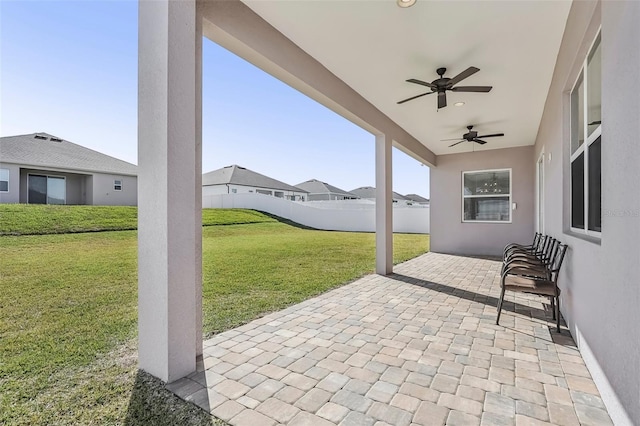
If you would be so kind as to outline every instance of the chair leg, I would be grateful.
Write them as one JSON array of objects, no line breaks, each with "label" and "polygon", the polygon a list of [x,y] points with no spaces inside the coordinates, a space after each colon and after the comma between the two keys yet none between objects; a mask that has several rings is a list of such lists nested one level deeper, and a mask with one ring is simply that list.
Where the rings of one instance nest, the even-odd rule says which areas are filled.
[{"label": "chair leg", "polygon": [[551,307],[552,313],[552,317],[555,321],[556,319],[555,300],[555,297],[553,296],[551,297],[550,298]]},{"label": "chair leg", "polygon": [[500,315],[501,317],[501,312],[505,294],[505,288],[503,285],[501,292],[500,300],[499,301],[498,306],[498,310],[496,322],[496,325],[499,325]]},{"label": "chair leg", "polygon": [[554,310],[555,315],[557,330],[558,333],[561,333],[560,322],[559,300],[559,299],[558,295],[554,298],[556,299],[555,304],[555,312]]}]

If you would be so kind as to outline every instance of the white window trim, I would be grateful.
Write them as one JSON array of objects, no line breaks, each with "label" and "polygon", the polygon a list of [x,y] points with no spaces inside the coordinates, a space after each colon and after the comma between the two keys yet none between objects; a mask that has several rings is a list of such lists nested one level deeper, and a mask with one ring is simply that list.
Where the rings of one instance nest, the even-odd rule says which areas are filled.
[{"label": "white window trim", "polygon": [[[601,32],[600,27],[591,43],[574,84],[569,94],[571,96],[576,89],[581,76],[584,83],[583,116],[583,122],[585,141],[570,155],[569,170],[571,170],[574,160],[584,152],[584,172],[583,176],[584,184],[584,219],[584,228],[577,228],[573,227],[572,219],[573,199],[572,176],[570,172],[569,199],[570,214],[569,217],[569,225],[571,232],[599,239],[602,239],[602,231],[597,231],[589,230],[588,214],[589,212],[589,148],[598,138],[602,136],[602,123],[589,135],[588,134],[588,59],[599,37],[602,45]],[[569,112],[569,122],[571,124],[572,115],[572,111]],[[570,125],[570,136],[573,130]]]},{"label": "white window trim", "polygon": [[7,180],[6,178],[7,186],[7,190],[5,191],[0,190],[0,193],[9,193],[10,191],[10,174],[11,174],[9,169],[1,168],[0,170],[6,170],[7,172]]},{"label": "white window trim", "polygon": [[[122,191],[123,189],[123,180],[121,179],[114,179],[114,185],[113,183],[114,189],[114,191]],[[121,186],[120,187],[120,189],[117,189],[116,186]],[[121,183],[118,185],[119,184],[115,183],[119,181]]]},{"label": "white window trim", "polygon": [[[66,185],[66,176],[60,175],[41,174],[35,173],[28,173],[27,176],[27,201],[28,205],[30,203],[29,196],[29,180],[31,176],[43,176],[47,178],[61,178],[64,180],[65,184],[65,188],[64,205],[66,205],[67,198]],[[49,205],[48,201],[45,205]]]},{"label": "white window trim", "polygon": [[[513,189],[512,174],[512,168],[504,168],[502,169],[491,169],[481,170],[463,171],[461,177],[461,191],[462,195],[461,200],[461,215],[462,223],[483,223],[506,224],[511,224],[513,220],[513,215],[512,202],[513,197],[512,193]],[[509,221],[469,220],[464,219],[464,202],[465,198],[470,198],[501,197],[506,197],[506,194],[498,195],[493,194],[485,195],[464,195],[464,174],[495,172],[503,172],[508,170],[509,174]]]}]

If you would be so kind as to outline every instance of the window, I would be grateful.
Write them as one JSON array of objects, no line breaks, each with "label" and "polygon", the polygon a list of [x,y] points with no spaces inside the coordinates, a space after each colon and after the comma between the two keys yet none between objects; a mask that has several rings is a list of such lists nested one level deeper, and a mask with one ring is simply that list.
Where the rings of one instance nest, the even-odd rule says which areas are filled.
[{"label": "window", "polygon": [[9,192],[9,170],[7,169],[0,169],[0,192]]},{"label": "window", "polygon": [[122,180],[114,180],[114,191],[122,191]]},{"label": "window", "polygon": [[601,231],[601,50],[600,35],[598,35],[583,65],[582,70],[570,95],[571,109],[570,117],[571,137],[570,144],[571,154],[570,158],[571,222],[571,230],[597,236]]},{"label": "window", "polygon": [[499,170],[491,170],[468,172],[463,172],[462,186],[463,200],[463,222],[511,222],[511,169],[501,169]]}]

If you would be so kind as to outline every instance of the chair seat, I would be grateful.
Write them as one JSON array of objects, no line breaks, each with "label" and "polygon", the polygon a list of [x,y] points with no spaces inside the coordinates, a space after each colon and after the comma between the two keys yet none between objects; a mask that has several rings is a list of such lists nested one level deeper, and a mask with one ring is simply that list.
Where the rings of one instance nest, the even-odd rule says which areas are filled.
[{"label": "chair seat", "polygon": [[527,277],[509,275],[505,277],[504,284],[506,290],[523,292],[544,295],[555,296],[557,291],[558,295],[560,291],[553,282],[546,280],[529,278]]},{"label": "chair seat", "polygon": [[529,276],[541,279],[547,279],[549,275],[548,270],[541,265],[532,265],[521,263],[514,263],[509,265],[508,271],[509,275]]}]

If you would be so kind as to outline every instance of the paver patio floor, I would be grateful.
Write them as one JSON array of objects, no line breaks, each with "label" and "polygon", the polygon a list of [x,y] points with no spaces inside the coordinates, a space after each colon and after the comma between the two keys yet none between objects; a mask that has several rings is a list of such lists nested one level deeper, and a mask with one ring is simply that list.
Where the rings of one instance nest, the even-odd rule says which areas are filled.
[{"label": "paver patio floor", "polygon": [[197,373],[166,386],[178,395],[234,425],[268,426],[274,424],[301,425],[413,425],[606,425],[611,423],[601,398],[567,328],[557,335],[546,299],[522,294],[507,294],[500,326],[495,325],[500,265],[497,261],[432,253],[428,253],[395,267],[395,274],[387,277],[370,275],[342,287],[216,336],[204,342],[204,354]]}]

